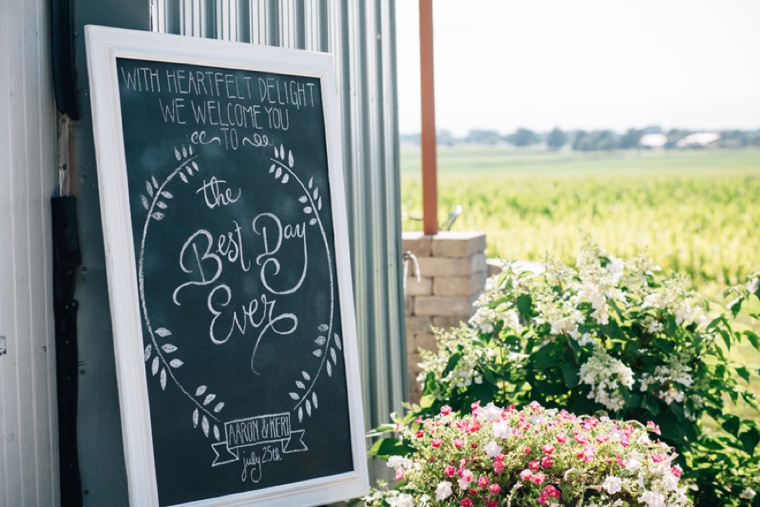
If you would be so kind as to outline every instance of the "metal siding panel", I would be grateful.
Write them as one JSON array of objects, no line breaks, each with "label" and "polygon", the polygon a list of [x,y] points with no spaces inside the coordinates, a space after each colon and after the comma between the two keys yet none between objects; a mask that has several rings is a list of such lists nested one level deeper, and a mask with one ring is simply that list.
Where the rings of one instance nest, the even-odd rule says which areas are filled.
[{"label": "metal siding panel", "polygon": [[0,505],[57,505],[57,462],[55,404],[53,398],[54,384],[53,345],[50,279],[51,255],[49,239],[49,202],[54,180],[53,152],[55,144],[55,125],[51,100],[51,82],[49,68],[47,2],[15,0],[0,23],[2,34],[0,64],[0,108],[5,125],[0,131],[1,168],[0,235],[5,240],[0,252],[0,279],[3,289],[0,295],[0,334],[7,337],[8,353],[0,359]]},{"label": "metal siding panel", "polygon": [[[400,261],[401,257],[400,169],[398,151],[395,48],[395,1],[379,1],[380,14],[378,39],[380,46],[380,63],[382,70],[380,77],[380,86],[382,97],[378,104],[383,121],[379,134],[383,162],[381,169],[385,190],[385,204],[384,215],[386,219],[382,240],[387,249],[384,261],[385,272],[391,274],[387,279],[387,299],[390,303],[388,310],[387,321],[389,328],[389,338],[390,355],[396,363],[395,375],[390,376],[392,382],[390,395],[392,400],[406,399],[409,392],[404,313],[399,303],[404,301]],[[396,302],[395,309],[392,302]]]}]

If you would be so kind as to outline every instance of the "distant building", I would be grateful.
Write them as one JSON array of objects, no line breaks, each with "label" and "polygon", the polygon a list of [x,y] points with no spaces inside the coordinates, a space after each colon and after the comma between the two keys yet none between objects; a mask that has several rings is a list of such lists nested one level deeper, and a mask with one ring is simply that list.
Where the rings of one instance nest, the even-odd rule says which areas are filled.
[{"label": "distant building", "polygon": [[639,141],[639,144],[641,147],[653,149],[662,149],[667,142],[667,136],[661,133],[654,133],[652,134],[647,134],[643,135]]},{"label": "distant building", "polygon": [[720,134],[715,132],[704,132],[702,133],[696,133],[688,135],[677,142],[676,145],[679,148],[700,147],[704,147],[720,139]]}]

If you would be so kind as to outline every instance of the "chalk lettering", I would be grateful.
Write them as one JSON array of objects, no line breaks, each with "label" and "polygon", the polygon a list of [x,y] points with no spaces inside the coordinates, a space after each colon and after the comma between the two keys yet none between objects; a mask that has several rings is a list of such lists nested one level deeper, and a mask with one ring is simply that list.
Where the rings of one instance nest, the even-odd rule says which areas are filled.
[{"label": "chalk lettering", "polygon": [[161,110],[162,116],[165,123],[169,123],[186,124],[185,120],[181,118],[181,114],[185,106],[184,102],[184,98],[175,98],[170,101],[168,105],[163,103],[162,99],[159,97],[159,106]]},{"label": "chalk lettering", "polygon": [[204,179],[201,187],[195,193],[203,193],[204,200],[206,205],[209,209],[213,209],[219,206],[226,206],[239,201],[242,191],[239,187],[237,193],[233,198],[233,190],[226,187],[227,181],[215,178],[217,177],[213,175],[208,182]]},{"label": "chalk lettering", "polygon": [[[199,280],[191,280],[182,284],[175,289],[173,293],[173,301],[175,305],[179,306],[178,296],[180,291],[184,288],[190,286],[205,286],[213,283],[218,279],[222,272],[222,262],[219,256],[212,252],[213,239],[211,233],[202,229],[197,231],[188,238],[181,249],[179,262],[181,270],[188,274],[196,273],[196,267]],[[199,255],[200,250],[203,254]],[[212,271],[214,273],[209,276]]]},{"label": "chalk lettering", "polygon": [[[263,213],[256,216],[252,222],[252,228],[255,234],[262,236],[264,244],[264,252],[256,257],[256,262],[261,268],[260,277],[263,285],[271,292],[278,295],[291,294],[298,290],[304,282],[308,266],[308,257],[305,221],[297,225],[287,224],[283,227],[281,220],[275,215],[271,213]],[[277,276],[281,268],[281,263],[276,256],[282,247],[283,239],[290,240],[300,238],[303,246],[303,268],[300,278],[292,288],[279,290],[272,287],[271,278]]]},{"label": "chalk lettering", "polygon": [[138,91],[161,92],[158,71],[147,67],[138,67],[127,73],[123,67],[119,70],[121,71],[122,80],[127,89]]}]

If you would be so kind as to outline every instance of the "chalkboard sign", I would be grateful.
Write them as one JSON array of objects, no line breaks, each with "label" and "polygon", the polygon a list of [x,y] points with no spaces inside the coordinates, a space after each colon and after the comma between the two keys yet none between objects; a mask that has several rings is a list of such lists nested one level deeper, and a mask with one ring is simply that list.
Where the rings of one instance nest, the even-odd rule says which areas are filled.
[{"label": "chalkboard sign", "polygon": [[133,505],[313,505],[362,495],[367,489],[366,463],[339,142],[337,94],[330,55],[89,26],[86,32],[100,192],[130,497]]}]

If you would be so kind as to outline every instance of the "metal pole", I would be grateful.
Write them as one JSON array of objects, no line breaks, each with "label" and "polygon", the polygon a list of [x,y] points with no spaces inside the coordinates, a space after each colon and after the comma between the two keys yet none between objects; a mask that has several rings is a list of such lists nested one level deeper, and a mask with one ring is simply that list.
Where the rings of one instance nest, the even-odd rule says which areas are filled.
[{"label": "metal pole", "polygon": [[435,114],[433,30],[433,21],[432,0],[419,0],[420,38],[421,101],[421,114],[422,120],[421,135],[423,209],[423,230],[426,235],[434,235],[438,233],[437,213],[437,170]]}]

